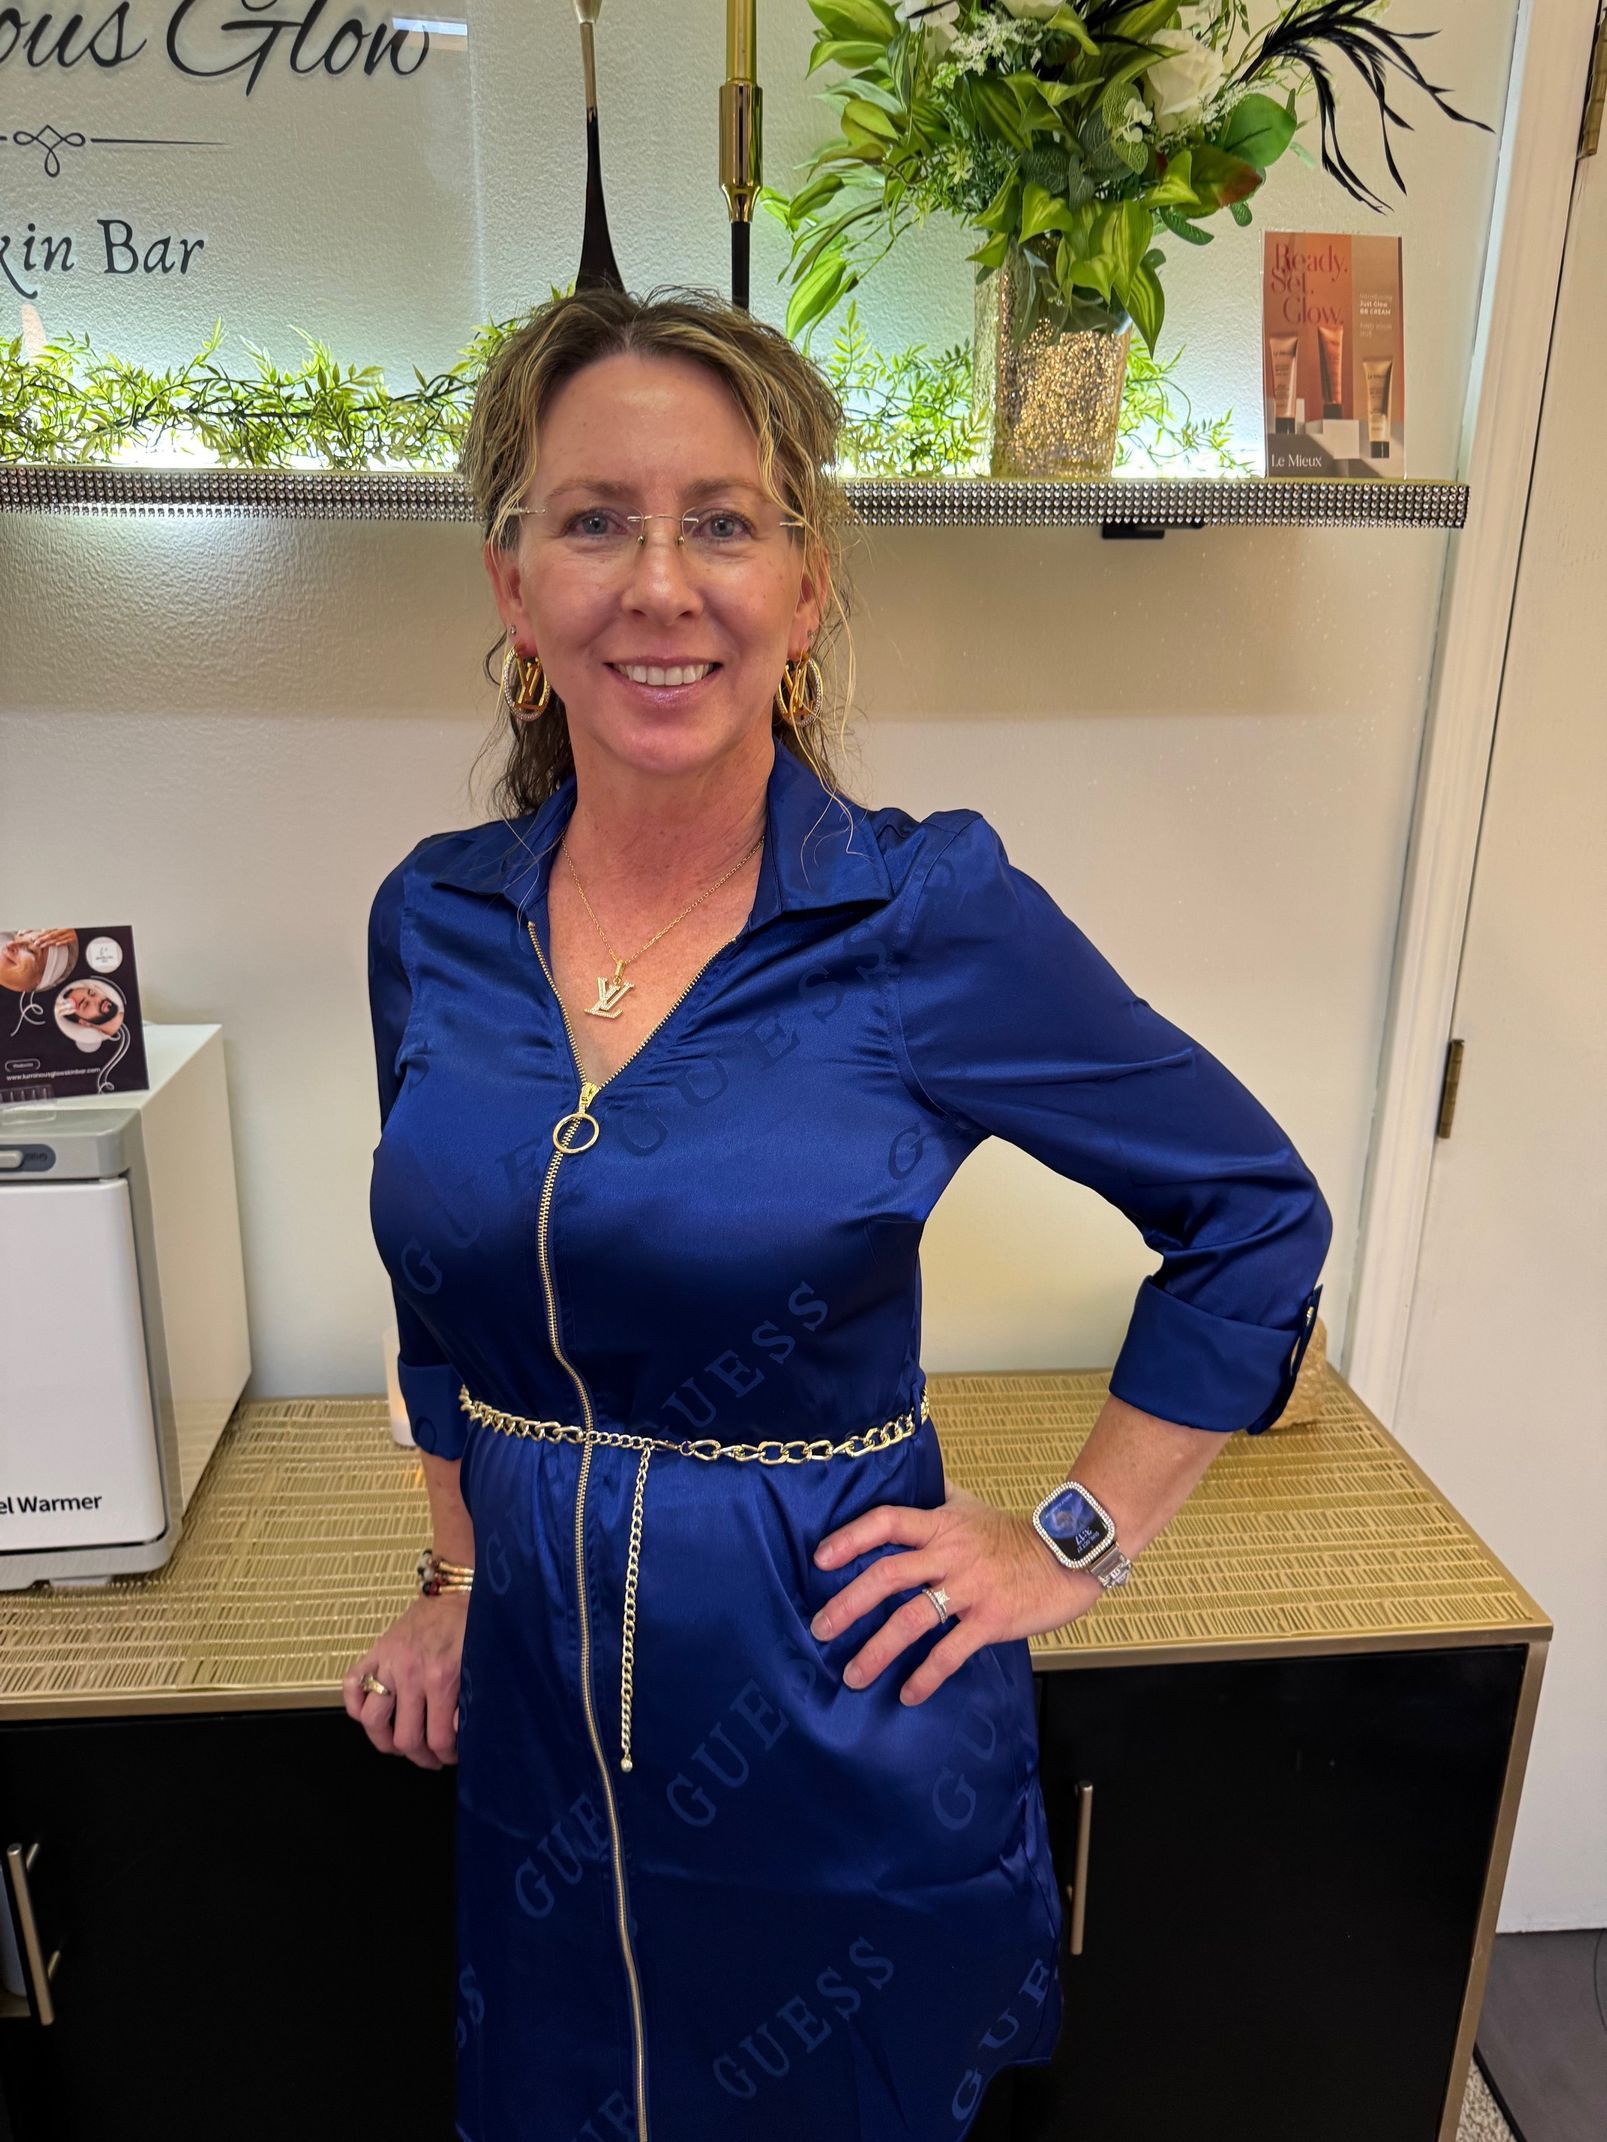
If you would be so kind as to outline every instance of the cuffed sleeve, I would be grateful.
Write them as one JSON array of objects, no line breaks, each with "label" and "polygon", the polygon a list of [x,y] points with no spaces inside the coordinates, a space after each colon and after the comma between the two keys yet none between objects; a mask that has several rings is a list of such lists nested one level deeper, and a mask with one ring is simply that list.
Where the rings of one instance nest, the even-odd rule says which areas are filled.
[{"label": "cuffed sleeve", "polygon": [[[403,1082],[397,1062],[412,1006],[411,986],[403,951],[406,861],[384,879],[371,907],[368,935],[368,983],[375,1054],[381,1133]],[[460,1457],[466,1442],[466,1421],[458,1403],[462,1380],[420,1315],[392,1281],[399,1345],[396,1370],[413,1437],[420,1448],[446,1460]]]},{"label": "cuffed sleeve", "polygon": [[1009,861],[998,832],[978,813],[971,813],[923,871],[907,932],[890,967],[894,1036],[912,1092],[976,1139],[996,1134],[1106,1198],[1131,1220],[1163,1263],[1143,1280],[1109,1386],[1115,1396],[1156,1416],[1208,1431],[1261,1433],[1284,1411],[1311,1334],[1322,1290],[1317,1281],[1332,1236],[1332,1216],[1313,1175],[1267,1109],[1207,1050],[1138,997],[1041,886]]}]

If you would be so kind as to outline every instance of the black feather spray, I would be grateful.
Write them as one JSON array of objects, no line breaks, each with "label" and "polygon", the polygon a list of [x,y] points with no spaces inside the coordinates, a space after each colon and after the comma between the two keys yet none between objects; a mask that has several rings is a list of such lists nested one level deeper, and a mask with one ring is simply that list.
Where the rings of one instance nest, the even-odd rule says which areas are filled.
[{"label": "black feather spray", "polygon": [[1390,103],[1388,71],[1392,68],[1426,93],[1445,116],[1490,132],[1489,125],[1458,110],[1447,101],[1443,87],[1429,82],[1406,45],[1440,34],[1433,30],[1390,30],[1371,18],[1378,0],[1295,0],[1247,51],[1233,79],[1247,84],[1276,64],[1296,63],[1305,70],[1313,84],[1319,108],[1322,166],[1357,200],[1381,213],[1389,205],[1367,185],[1347,158],[1338,138],[1337,101],[1330,67],[1333,57],[1343,58],[1364,78],[1378,107],[1385,159],[1392,177],[1402,194],[1407,190],[1393,152],[1391,125],[1413,132],[1411,122]]}]

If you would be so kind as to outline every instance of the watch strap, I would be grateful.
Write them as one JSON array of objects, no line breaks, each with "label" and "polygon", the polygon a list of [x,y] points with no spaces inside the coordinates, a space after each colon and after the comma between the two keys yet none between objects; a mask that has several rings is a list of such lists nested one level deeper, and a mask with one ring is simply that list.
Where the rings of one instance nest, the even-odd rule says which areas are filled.
[{"label": "watch strap", "polygon": [[1113,1541],[1087,1568],[1099,1581],[1103,1587],[1109,1589],[1126,1582],[1131,1573],[1132,1563],[1117,1543]]}]

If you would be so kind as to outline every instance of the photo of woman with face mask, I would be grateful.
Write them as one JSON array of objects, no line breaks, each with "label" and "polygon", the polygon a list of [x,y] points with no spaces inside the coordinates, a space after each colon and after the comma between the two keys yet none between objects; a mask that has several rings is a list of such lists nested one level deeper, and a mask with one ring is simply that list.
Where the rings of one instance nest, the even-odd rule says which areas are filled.
[{"label": "photo of woman with face mask", "polygon": [[78,959],[78,935],[71,927],[10,932],[0,930],[0,987],[24,995],[53,986],[71,972]]},{"label": "photo of woman with face mask", "polygon": [[35,992],[58,985],[76,966],[79,954],[78,932],[70,927],[0,932],[0,987],[20,998],[14,1018],[0,1025],[0,1030],[10,1039],[27,1027],[43,1024],[44,1008],[35,1001]]}]

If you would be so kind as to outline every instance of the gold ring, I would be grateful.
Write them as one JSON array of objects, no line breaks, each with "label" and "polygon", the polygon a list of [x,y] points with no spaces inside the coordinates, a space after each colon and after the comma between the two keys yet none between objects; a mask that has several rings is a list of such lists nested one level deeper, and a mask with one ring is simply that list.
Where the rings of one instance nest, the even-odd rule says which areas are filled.
[{"label": "gold ring", "polygon": [[363,1677],[361,1685],[363,1692],[387,1696],[392,1695],[393,1691],[370,1672]]}]

